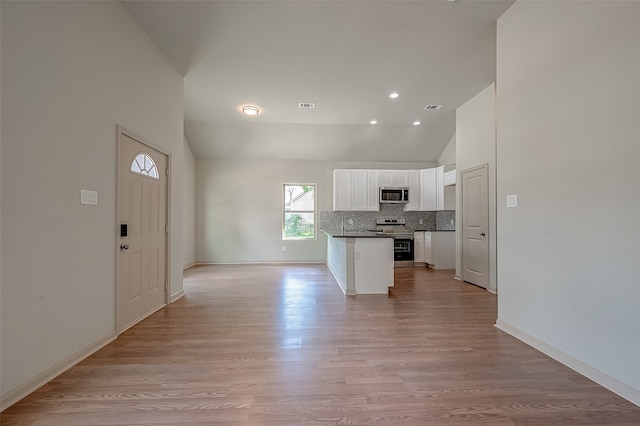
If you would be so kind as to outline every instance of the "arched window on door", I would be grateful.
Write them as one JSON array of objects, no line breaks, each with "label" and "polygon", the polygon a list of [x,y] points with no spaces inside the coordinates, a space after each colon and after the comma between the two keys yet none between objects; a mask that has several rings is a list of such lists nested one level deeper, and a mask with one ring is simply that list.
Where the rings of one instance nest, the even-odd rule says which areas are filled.
[{"label": "arched window on door", "polygon": [[157,167],[153,159],[149,155],[141,153],[136,155],[136,156],[132,162],[130,170],[135,173],[150,177],[155,179],[159,179],[159,175]]}]

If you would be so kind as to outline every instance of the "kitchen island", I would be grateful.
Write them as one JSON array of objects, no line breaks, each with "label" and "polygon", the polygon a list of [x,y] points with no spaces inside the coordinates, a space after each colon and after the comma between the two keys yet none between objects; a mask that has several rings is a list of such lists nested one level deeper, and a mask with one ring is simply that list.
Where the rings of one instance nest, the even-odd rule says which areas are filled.
[{"label": "kitchen island", "polygon": [[394,261],[393,238],[382,233],[367,231],[359,231],[351,232],[322,230],[328,236],[327,247],[327,264],[343,291],[347,295],[370,294],[388,294],[388,289],[394,285]]}]

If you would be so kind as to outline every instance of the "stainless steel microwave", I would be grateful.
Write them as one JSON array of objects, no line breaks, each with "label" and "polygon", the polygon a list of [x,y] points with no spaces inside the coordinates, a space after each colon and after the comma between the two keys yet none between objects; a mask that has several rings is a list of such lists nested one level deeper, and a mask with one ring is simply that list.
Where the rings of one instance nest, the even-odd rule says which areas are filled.
[{"label": "stainless steel microwave", "polygon": [[398,204],[403,203],[409,203],[409,187],[380,187],[379,194],[379,203],[394,203]]}]

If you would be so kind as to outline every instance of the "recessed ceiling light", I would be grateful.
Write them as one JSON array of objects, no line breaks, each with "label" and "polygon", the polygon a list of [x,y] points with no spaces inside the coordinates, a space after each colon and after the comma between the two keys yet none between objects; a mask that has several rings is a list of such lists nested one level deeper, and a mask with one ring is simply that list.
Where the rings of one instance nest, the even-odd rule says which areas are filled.
[{"label": "recessed ceiling light", "polygon": [[413,124],[415,126],[417,126],[421,124],[421,122],[419,121],[414,121]]},{"label": "recessed ceiling light", "polygon": [[393,92],[389,94],[389,98],[394,99],[399,97],[399,94],[397,92]]},{"label": "recessed ceiling light", "polygon": [[374,125],[372,124],[377,124],[377,120],[372,120],[371,119],[370,124]]},{"label": "recessed ceiling light", "polygon": [[259,110],[257,107],[249,105],[242,107],[242,112],[247,115],[252,116],[258,115],[259,114]]}]

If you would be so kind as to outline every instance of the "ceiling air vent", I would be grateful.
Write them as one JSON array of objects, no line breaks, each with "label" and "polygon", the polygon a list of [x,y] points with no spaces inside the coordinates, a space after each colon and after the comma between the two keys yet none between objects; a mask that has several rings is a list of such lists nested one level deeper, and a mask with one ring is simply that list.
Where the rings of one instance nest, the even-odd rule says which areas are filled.
[{"label": "ceiling air vent", "polygon": [[303,102],[299,103],[299,108],[304,109],[314,109],[315,107],[315,103],[307,103],[309,102],[301,103]]},{"label": "ceiling air vent", "polygon": [[424,107],[424,110],[437,110],[442,108],[444,106],[442,105],[428,105]]}]

